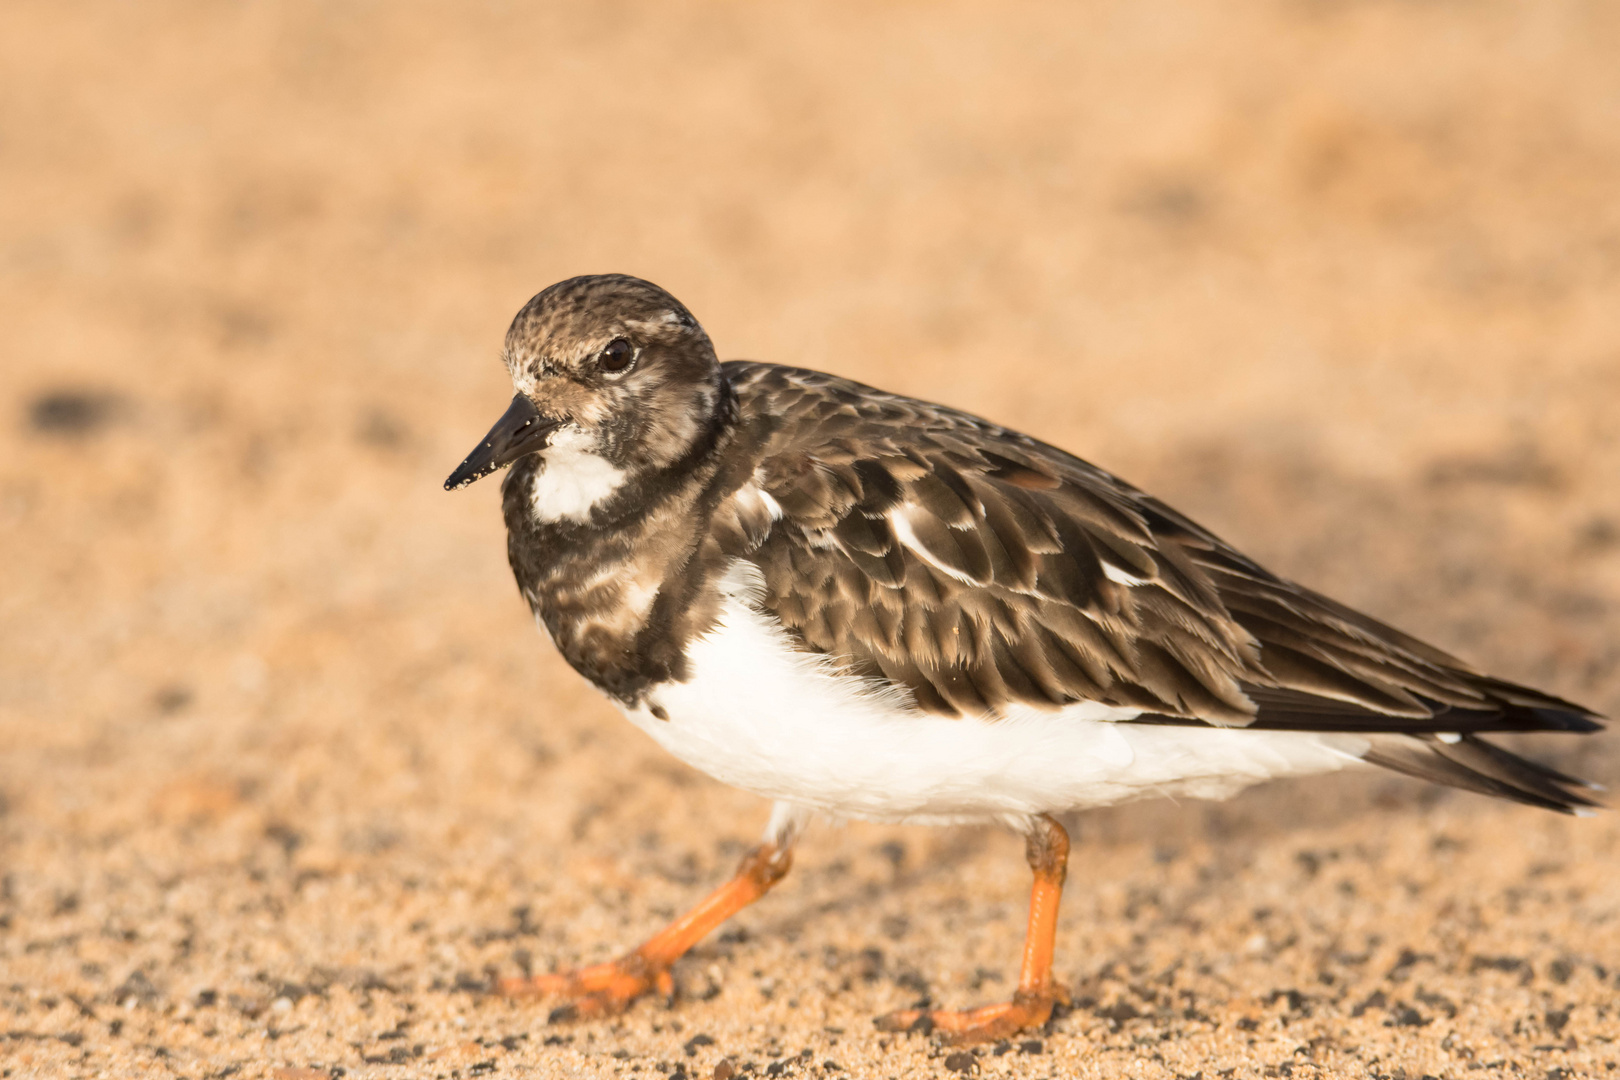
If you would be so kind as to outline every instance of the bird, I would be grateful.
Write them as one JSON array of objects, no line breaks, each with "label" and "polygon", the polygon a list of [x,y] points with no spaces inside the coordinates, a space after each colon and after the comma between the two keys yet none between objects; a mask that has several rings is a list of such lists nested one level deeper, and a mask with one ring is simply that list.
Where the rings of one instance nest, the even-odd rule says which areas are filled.
[{"label": "bird", "polygon": [[813,820],[1002,825],[1022,835],[1033,880],[1020,978],[1010,1000],[963,1010],[906,1008],[875,1019],[879,1030],[922,1032],[956,1045],[995,1040],[1044,1025],[1069,995],[1052,971],[1055,933],[1070,844],[1061,814],[1151,796],[1223,798],[1259,781],[1371,766],[1563,813],[1591,814],[1599,787],[1511,753],[1485,737],[1500,732],[1600,731],[1602,718],[1584,706],[1479,671],[1453,656],[1266,569],[1181,513],[1093,464],[987,419],[817,371],[754,361],[721,361],[700,322],[664,288],[625,274],[570,277],[534,295],[509,324],[501,354],[515,390],[511,405],[444,484],[451,491],[507,466],[501,497],[510,567],[532,613],[564,659],[656,743],[691,767],[773,802],[764,834],[730,879],[670,925],[618,959],[569,971],[498,980],[503,995],[562,998],[552,1022],[613,1015],[649,993],[673,999],[672,964],[727,918],[765,894],[789,872],[795,840]]}]

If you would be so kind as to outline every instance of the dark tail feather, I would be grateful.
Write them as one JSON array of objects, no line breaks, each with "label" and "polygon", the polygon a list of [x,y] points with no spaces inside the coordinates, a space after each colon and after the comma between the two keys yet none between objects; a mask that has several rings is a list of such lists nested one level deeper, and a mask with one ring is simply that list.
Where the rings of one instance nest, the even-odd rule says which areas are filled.
[{"label": "dark tail feather", "polygon": [[[1400,714],[1361,703],[1283,687],[1244,686],[1244,691],[1258,707],[1258,714],[1246,727],[1253,729],[1410,733],[1467,733],[1529,731],[1555,731],[1587,733],[1603,730],[1605,724],[1589,709],[1498,680],[1479,680],[1491,696],[1477,708],[1455,705],[1416,694],[1417,709]],[[1138,721],[1198,724],[1200,719],[1142,717]]]},{"label": "dark tail feather", "polygon": [[1471,735],[1464,735],[1451,743],[1435,736],[1394,735],[1377,738],[1362,760],[1422,779],[1566,813],[1574,813],[1603,806],[1583,792],[1593,790],[1594,785],[1520,757]]},{"label": "dark tail feather", "polygon": [[1559,697],[1506,681],[1482,676],[1478,682],[1488,693],[1533,718],[1535,722],[1525,724],[1522,730],[1557,730],[1586,733],[1602,730],[1604,725],[1598,715],[1586,708]]}]

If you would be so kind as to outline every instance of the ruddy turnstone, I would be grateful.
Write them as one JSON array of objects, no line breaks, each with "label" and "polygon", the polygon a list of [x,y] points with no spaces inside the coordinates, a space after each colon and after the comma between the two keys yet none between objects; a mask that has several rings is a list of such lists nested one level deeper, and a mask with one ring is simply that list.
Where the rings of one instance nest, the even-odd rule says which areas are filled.
[{"label": "ruddy turnstone", "polygon": [[554,1018],[617,1012],[643,993],[672,991],[671,965],[700,939],[787,874],[794,840],[811,816],[925,823],[1001,822],[1024,834],[1034,879],[1021,975],[1012,1000],[967,1011],[903,1010],[876,1021],[884,1030],[930,1029],[957,1043],[994,1039],[1045,1022],[1065,993],[1052,974],[1054,932],[1069,843],[1056,813],[1150,796],[1224,797],[1261,780],[1372,765],[1549,809],[1576,812],[1595,805],[1583,782],[1509,753],[1480,736],[1500,731],[1598,731],[1595,714],[1565,700],[1483,674],[1450,655],[1264,569],[1198,524],[1104,471],[1057,448],[964,412],[813,371],[746,361],[721,363],[700,323],[668,292],[631,276],[574,277],[535,295],[510,324],[503,354],[517,393],[502,418],[445,483],[452,490],[511,464],[502,488],[509,560],[524,598],[565,659],[668,752],[718,779],[776,801],[766,831],[732,880],[624,958],[572,972],[502,980],[502,992],[570,998]]}]

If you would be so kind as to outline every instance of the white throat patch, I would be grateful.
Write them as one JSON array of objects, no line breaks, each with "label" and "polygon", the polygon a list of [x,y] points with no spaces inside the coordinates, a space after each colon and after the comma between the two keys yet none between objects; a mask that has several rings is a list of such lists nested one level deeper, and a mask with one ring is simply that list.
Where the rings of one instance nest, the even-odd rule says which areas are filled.
[{"label": "white throat patch", "polygon": [[579,428],[570,426],[559,429],[542,455],[542,466],[533,479],[531,497],[532,512],[537,521],[571,520],[585,522],[593,508],[616,492],[624,483],[627,474],[593,451],[596,445]]}]

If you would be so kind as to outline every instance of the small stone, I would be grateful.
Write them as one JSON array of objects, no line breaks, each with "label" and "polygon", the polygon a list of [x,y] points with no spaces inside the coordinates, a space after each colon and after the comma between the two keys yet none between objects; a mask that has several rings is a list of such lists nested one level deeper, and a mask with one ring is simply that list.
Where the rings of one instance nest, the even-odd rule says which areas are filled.
[{"label": "small stone", "polygon": [[123,401],[116,395],[97,391],[63,389],[45,393],[35,398],[29,406],[28,421],[33,430],[59,437],[80,437],[98,432],[106,427],[117,418]]},{"label": "small stone", "polygon": [[1391,1012],[1389,1019],[1385,1021],[1385,1026],[1392,1027],[1414,1027],[1426,1025],[1429,1021],[1415,1009],[1406,1005],[1397,1005]]}]

